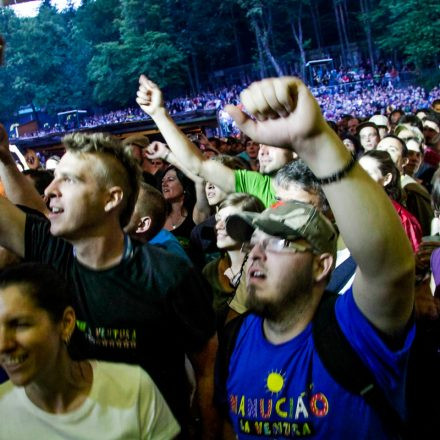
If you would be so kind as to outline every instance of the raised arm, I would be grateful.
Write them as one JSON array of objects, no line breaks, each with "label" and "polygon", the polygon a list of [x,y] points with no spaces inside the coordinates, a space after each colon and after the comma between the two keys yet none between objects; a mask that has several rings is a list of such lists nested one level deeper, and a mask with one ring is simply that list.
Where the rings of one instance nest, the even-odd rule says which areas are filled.
[{"label": "raised arm", "polygon": [[235,106],[228,106],[227,110],[234,119],[242,131],[257,142],[295,150],[319,179],[339,175],[335,182],[323,186],[341,233],[358,266],[354,287],[354,299],[364,314],[377,328],[389,334],[400,332],[407,323],[413,309],[414,259],[409,242],[404,232],[397,215],[383,189],[376,183],[356,164],[345,174],[339,172],[350,167],[351,156],[337,136],[326,123],[315,100],[305,85],[297,78],[286,77],[265,80],[253,84],[241,94],[242,102],[255,121]]},{"label": "raised arm", "polygon": [[3,184],[7,196],[10,201],[15,204],[20,204],[37,210],[46,215],[49,213],[43,199],[38,193],[34,186],[18,169],[10,150],[8,137],[3,125],[0,124],[0,178]]},{"label": "raised arm", "polygon": [[235,177],[233,171],[219,162],[207,160],[196,146],[192,143],[178,127],[168,113],[164,105],[162,94],[158,86],[141,74],[139,81],[140,84],[136,100],[142,110],[146,113],[151,116],[177,160],[181,165],[192,173],[218,186],[224,191],[229,193],[235,191]]}]

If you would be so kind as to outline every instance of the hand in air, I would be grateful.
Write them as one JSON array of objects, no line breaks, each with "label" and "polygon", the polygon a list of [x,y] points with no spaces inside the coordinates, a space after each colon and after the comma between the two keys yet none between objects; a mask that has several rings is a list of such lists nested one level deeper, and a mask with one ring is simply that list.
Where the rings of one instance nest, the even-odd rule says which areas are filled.
[{"label": "hand in air", "polygon": [[139,79],[139,88],[137,92],[137,96],[136,101],[142,110],[149,115],[153,117],[156,112],[160,109],[164,107],[163,98],[162,93],[158,86],[152,81],[148,79],[145,75],[141,75]]},{"label": "hand in air", "polygon": [[145,157],[151,160],[156,159],[161,159],[166,160],[166,158],[170,153],[171,152],[167,145],[163,143],[158,141],[153,141],[155,142],[150,143],[148,147],[144,150],[144,153]]},{"label": "hand in air", "polygon": [[273,146],[293,148],[297,151],[301,149],[301,143],[323,132],[327,126],[315,99],[302,81],[294,77],[284,77],[266,79],[252,84],[241,93],[241,100],[248,113],[256,119],[254,120],[236,106],[228,105],[225,109],[235,121],[240,129],[254,141]]}]

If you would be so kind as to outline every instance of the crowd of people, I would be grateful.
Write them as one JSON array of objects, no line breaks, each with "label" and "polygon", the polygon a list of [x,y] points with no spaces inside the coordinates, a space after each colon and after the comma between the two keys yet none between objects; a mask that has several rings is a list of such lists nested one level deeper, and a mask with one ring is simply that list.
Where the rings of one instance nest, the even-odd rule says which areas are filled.
[{"label": "crowd of people", "polygon": [[[0,127],[0,175],[4,197],[0,197],[0,366],[4,383],[0,385],[0,438],[105,439],[235,439],[282,438],[359,439],[430,438],[438,427],[440,286],[440,99],[427,98],[420,89],[405,89],[421,97],[419,102],[405,96],[404,89],[394,92],[406,104],[393,109],[392,96],[374,95],[383,104],[384,114],[375,114],[374,107],[349,107],[333,118],[321,110],[319,102],[299,79],[292,77],[273,78],[254,83],[240,93],[240,104],[224,107],[241,132],[239,138],[188,138],[174,122],[171,111],[215,101],[214,96],[166,105],[160,88],[142,74],[136,98],[140,110],[157,125],[164,142],[133,134],[120,141],[109,134],[76,132],[63,137],[65,152],[52,170],[44,169],[37,156],[28,151],[23,159],[28,170],[18,169],[5,129]],[[238,101],[238,89],[220,99]],[[338,95],[333,95],[328,105],[337,105]]]},{"label": "crowd of people", "polygon": [[[347,69],[341,68],[337,70],[315,69],[313,77],[312,93],[317,99],[324,115],[328,119],[335,121],[345,114],[353,113],[361,117],[384,112],[387,107],[396,108],[401,108],[408,112],[425,107],[433,100],[440,97],[440,91],[437,86],[427,93],[422,87],[412,86],[400,86],[399,81],[399,72],[392,66],[388,68],[378,69],[374,74],[361,67]],[[212,91],[204,91],[192,96],[174,98],[166,102],[166,106],[171,115],[182,114],[197,111],[215,111],[219,113],[221,132],[221,136],[238,135],[239,130],[223,109],[228,104],[239,104],[239,95],[246,85],[235,85],[227,87],[222,87]],[[131,107],[106,113],[91,115],[81,118],[77,128],[84,129],[101,126],[147,120],[148,116],[137,108]],[[18,138],[26,138],[39,137],[51,134],[75,131],[67,122],[63,124],[57,123],[52,126],[47,123],[37,131],[28,133]],[[11,136],[16,137],[13,130]]]}]

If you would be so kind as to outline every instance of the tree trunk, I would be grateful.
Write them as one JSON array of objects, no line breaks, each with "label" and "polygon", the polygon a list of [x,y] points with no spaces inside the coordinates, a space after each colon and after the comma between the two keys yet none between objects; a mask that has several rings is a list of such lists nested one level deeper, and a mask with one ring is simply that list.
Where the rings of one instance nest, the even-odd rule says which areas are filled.
[{"label": "tree trunk", "polygon": [[340,18],[342,33],[347,51],[348,59],[350,60],[352,59],[350,50],[350,46],[346,25],[346,19],[344,13],[343,6],[340,2],[339,5],[339,10]]},{"label": "tree trunk", "polygon": [[322,50],[321,37],[321,32],[319,18],[319,14],[318,9],[317,2],[313,1],[311,1],[309,6],[310,6],[311,17],[312,19],[312,23],[314,31],[316,43],[317,46],[321,56],[323,56]]},{"label": "tree trunk", "polygon": [[199,93],[200,91],[200,85],[199,74],[197,64],[197,58],[195,54],[193,53],[191,53],[191,58],[194,75],[194,80],[196,92]]},{"label": "tree trunk", "polygon": [[234,5],[230,4],[230,13],[233,31],[234,44],[237,58],[237,64],[241,65],[243,63],[242,58],[242,54],[240,42],[238,34],[235,23],[236,22],[234,13],[233,6]]},{"label": "tree trunk", "polygon": [[260,78],[261,79],[265,78],[267,76],[266,71],[266,69],[264,63],[264,57],[263,52],[262,45],[255,27],[252,24],[252,27],[254,31],[257,44],[259,64]]},{"label": "tree trunk", "polygon": [[186,62],[185,64],[185,68],[188,78],[190,84],[191,92],[192,95],[195,95],[196,93],[193,76],[192,75],[190,67]]},{"label": "tree trunk", "polygon": [[360,6],[362,17],[362,22],[363,22],[366,34],[368,49],[370,63],[372,72],[374,73],[375,67],[375,62],[373,46],[370,20],[369,13],[369,5],[367,0],[360,0]]},{"label": "tree trunk", "polygon": [[339,40],[340,41],[341,55],[342,61],[345,66],[346,63],[346,52],[342,33],[340,19],[339,15],[338,10],[337,0],[333,0],[333,7],[336,20],[336,23]]},{"label": "tree trunk", "polygon": [[301,78],[305,81],[305,69],[306,59],[303,42],[302,18],[302,4],[300,2],[297,17],[297,27],[292,20],[291,27],[294,39],[298,47],[300,54],[300,70]]},{"label": "tree trunk", "polygon": [[261,28],[254,18],[251,23],[254,28],[257,40],[260,41],[261,47],[265,55],[272,65],[275,71],[278,76],[283,76],[283,72],[281,68],[275,58],[271,52],[268,42],[268,37],[267,32],[262,32]]}]

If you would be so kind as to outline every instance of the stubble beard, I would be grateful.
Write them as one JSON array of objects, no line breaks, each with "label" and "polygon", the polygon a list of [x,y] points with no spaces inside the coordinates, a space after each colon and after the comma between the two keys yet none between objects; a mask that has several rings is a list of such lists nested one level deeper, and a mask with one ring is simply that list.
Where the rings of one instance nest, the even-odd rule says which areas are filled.
[{"label": "stubble beard", "polygon": [[292,285],[285,294],[281,297],[263,299],[258,297],[256,288],[253,284],[248,286],[248,296],[246,302],[247,308],[253,313],[270,322],[279,323],[295,320],[301,316],[303,312],[307,307],[312,297],[313,281],[313,269],[312,265],[308,265],[300,272],[296,273],[292,281]]}]

